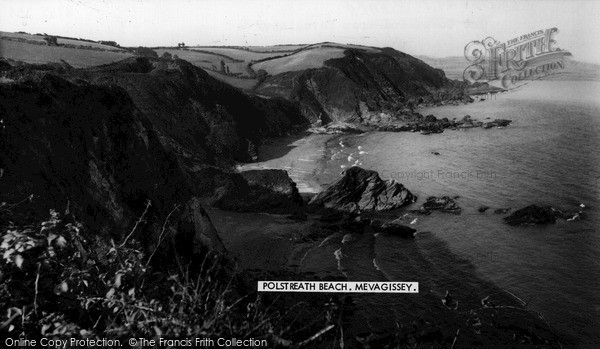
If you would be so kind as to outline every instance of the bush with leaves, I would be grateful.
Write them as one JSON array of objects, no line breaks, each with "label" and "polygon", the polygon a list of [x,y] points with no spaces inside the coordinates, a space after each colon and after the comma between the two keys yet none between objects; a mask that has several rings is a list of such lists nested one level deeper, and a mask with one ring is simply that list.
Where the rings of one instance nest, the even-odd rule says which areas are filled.
[{"label": "bush with leaves", "polygon": [[87,233],[85,229],[71,218],[60,217],[58,212],[50,210],[50,217],[38,224],[23,226],[4,226],[0,249],[3,259],[0,267],[2,282],[0,289],[0,332],[9,337],[32,339],[47,337],[58,339],[75,338],[108,338],[124,340],[131,337],[158,338],[225,337],[265,339],[277,346],[290,346],[293,338],[297,343],[321,337],[309,336],[307,331],[333,328],[331,309],[326,309],[307,326],[302,326],[300,331],[294,330],[294,320],[298,314],[297,309],[291,308],[282,312],[264,304],[258,295],[253,300],[233,288],[234,277],[223,268],[224,263],[219,255],[208,254],[200,265],[193,268],[180,262],[175,270],[159,270],[151,265],[137,241],[126,239],[119,244]]}]

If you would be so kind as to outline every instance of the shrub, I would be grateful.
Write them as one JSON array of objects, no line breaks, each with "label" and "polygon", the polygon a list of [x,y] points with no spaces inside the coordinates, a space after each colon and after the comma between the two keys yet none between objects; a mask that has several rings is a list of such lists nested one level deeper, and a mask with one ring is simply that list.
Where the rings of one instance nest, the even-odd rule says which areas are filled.
[{"label": "shrub", "polygon": [[[3,281],[0,291],[0,310],[3,317],[0,322],[6,322],[9,335],[17,336],[24,333],[30,338],[45,336],[62,337],[107,337],[111,338],[167,336],[171,337],[213,334],[222,331],[218,328],[231,322],[231,305],[227,304],[229,292],[227,283],[217,282],[221,264],[217,255],[207,255],[204,265],[195,276],[188,268],[181,266],[178,274],[155,270],[150,266],[145,255],[134,240],[119,245],[113,241],[106,243],[97,238],[85,239],[82,225],[67,219],[61,219],[56,211],[50,211],[50,218],[37,225],[18,227],[10,226],[5,229],[0,246],[2,257],[1,273]],[[236,326],[242,329],[251,325],[242,322]]]},{"label": "shrub", "polygon": [[44,39],[46,42],[48,46],[58,46],[57,39],[57,37],[55,36],[48,36],[50,35],[46,36],[45,35]]},{"label": "shrub", "polygon": [[[0,325],[7,336],[29,339],[48,337],[59,339],[75,338],[86,339],[120,339],[123,344],[129,338],[174,338],[211,337],[268,339],[270,343],[291,344],[283,335],[309,337],[310,342],[315,339],[303,332],[294,332],[290,323],[297,314],[292,308],[283,314],[266,306],[258,295],[251,299],[236,290],[233,274],[223,267],[224,262],[220,256],[208,253],[199,267],[191,267],[179,262],[177,270],[159,270],[148,263],[149,257],[141,250],[138,242],[125,238],[123,242],[105,241],[93,236],[87,236],[85,228],[72,219],[62,217],[53,209],[48,219],[36,224],[4,227],[0,250],[2,257],[0,264]],[[312,329],[317,330],[331,319],[336,318],[325,313],[320,322],[314,320]]]}]

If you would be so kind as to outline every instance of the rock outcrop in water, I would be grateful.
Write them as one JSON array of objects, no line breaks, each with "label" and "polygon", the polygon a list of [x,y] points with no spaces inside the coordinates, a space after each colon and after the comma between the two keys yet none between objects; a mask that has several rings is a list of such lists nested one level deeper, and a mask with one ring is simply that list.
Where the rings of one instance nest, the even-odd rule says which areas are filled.
[{"label": "rock outcrop in water", "polygon": [[483,128],[488,129],[494,127],[505,127],[510,125],[512,121],[513,120],[503,119],[495,119],[495,120],[488,122],[484,122],[482,126]]},{"label": "rock outcrop in water", "polygon": [[342,172],[342,178],[324,191],[314,197],[309,204],[313,206],[354,213],[362,211],[382,211],[397,208],[414,202],[418,199],[401,184],[394,181],[385,181],[380,178],[377,172],[363,169],[359,167],[352,167]]},{"label": "rock outcrop in water", "polygon": [[437,210],[450,213],[459,214],[463,211],[462,210],[453,198],[447,196],[441,197],[436,197],[432,196],[427,198],[426,202],[419,208],[418,213],[428,214],[432,211]]},{"label": "rock outcrop in water", "polygon": [[505,222],[510,225],[531,224],[554,224],[557,218],[563,218],[564,216],[561,212],[557,210],[550,206],[543,206],[531,205],[516,211],[512,214],[504,218]]},{"label": "rock outcrop in water", "polygon": [[483,213],[487,211],[487,210],[491,208],[488,206],[483,205],[485,206],[481,206],[478,208],[478,212]]},{"label": "rock outcrop in water", "polygon": [[510,125],[511,120],[503,119],[497,119],[487,122],[483,122],[473,119],[469,114],[459,120],[450,120],[446,118],[439,119],[432,115],[424,116],[418,113],[413,112],[409,113],[403,113],[397,116],[392,120],[370,125],[379,131],[396,132],[421,132],[422,134],[441,133],[448,129],[452,130],[465,129],[480,127],[487,129],[494,127],[504,127]]}]

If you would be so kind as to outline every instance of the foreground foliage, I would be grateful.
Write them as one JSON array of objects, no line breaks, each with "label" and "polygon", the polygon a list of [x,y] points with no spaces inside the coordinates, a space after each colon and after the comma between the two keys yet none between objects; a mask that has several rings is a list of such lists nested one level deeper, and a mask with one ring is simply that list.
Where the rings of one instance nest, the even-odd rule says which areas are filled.
[{"label": "foreground foliage", "polygon": [[117,245],[113,240],[108,243],[97,237],[87,237],[81,225],[69,219],[62,219],[56,211],[51,211],[49,219],[35,225],[17,227],[9,223],[4,229],[0,250],[2,254],[0,297],[1,331],[9,337],[30,339],[49,337],[57,339],[81,338],[176,338],[212,337],[269,339],[271,343],[287,344],[278,336],[286,333],[284,328],[274,328],[281,315],[265,306],[258,297],[251,301],[238,294],[232,284],[234,278],[225,272],[223,260],[218,256],[208,254],[200,265],[192,267],[178,263],[177,269],[169,271],[152,266],[134,239]]}]

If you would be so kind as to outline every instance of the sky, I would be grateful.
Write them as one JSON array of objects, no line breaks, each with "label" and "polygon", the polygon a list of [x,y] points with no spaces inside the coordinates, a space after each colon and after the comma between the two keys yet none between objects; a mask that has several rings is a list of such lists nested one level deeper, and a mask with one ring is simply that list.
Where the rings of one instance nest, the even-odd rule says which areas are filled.
[{"label": "sky", "polygon": [[412,55],[425,55],[435,57],[462,56],[465,45],[471,41],[490,37],[503,42],[527,33],[554,27],[560,30],[555,36],[558,47],[571,51],[575,59],[600,64],[600,1],[504,0],[500,1],[428,0],[415,1],[389,0],[244,0],[0,0],[0,31],[42,33],[97,40],[113,40],[123,46],[174,46],[181,41],[189,45],[218,45],[261,46],[292,43],[305,44],[328,41],[394,48]]}]

